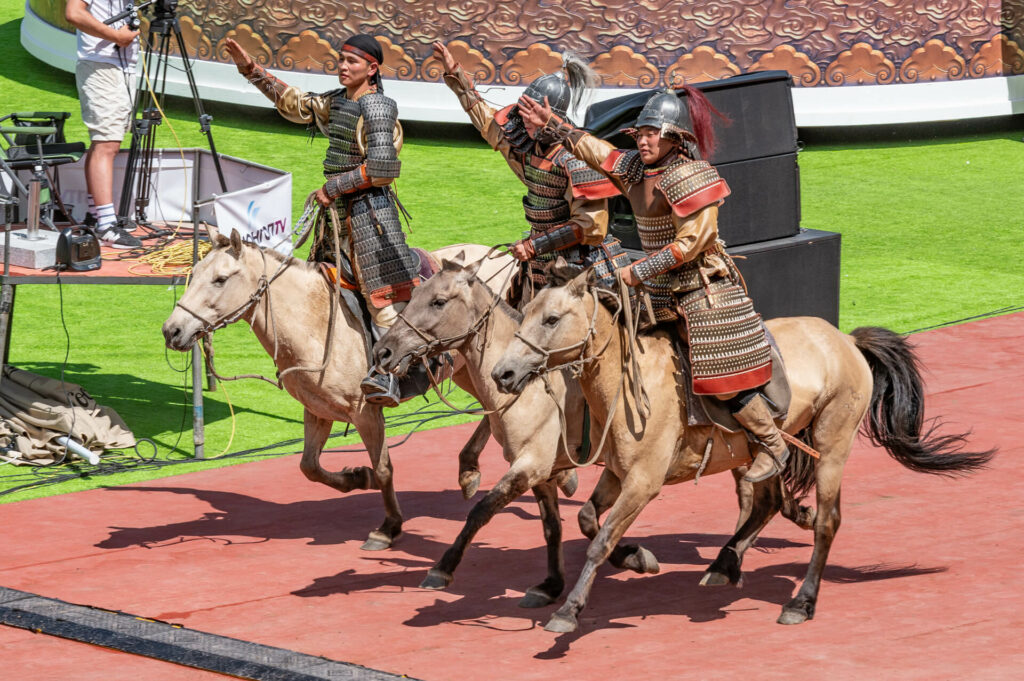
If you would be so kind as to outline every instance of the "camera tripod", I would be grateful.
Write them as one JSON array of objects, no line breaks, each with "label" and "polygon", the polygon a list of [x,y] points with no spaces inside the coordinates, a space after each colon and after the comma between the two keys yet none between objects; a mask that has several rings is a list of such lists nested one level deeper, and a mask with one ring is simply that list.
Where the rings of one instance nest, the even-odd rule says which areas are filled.
[{"label": "camera tripod", "polygon": [[[131,6],[105,23],[111,24],[122,19],[127,19],[130,28],[137,29],[139,25],[137,13],[140,9],[153,5],[153,16],[150,22],[145,50],[140,59],[144,76],[151,78],[153,100],[160,106],[141,108],[147,92],[142,86],[137,89],[133,106],[133,120],[130,145],[117,215],[117,227],[143,226],[150,230],[152,236],[162,236],[170,232],[152,229],[147,213],[152,182],[156,127],[162,123],[167,71],[172,37],[181,56],[201,131],[207,138],[222,192],[228,191],[211,130],[212,117],[204,111],[176,14],[178,0],[150,0],[137,6]],[[134,193],[134,213],[131,212]]]}]

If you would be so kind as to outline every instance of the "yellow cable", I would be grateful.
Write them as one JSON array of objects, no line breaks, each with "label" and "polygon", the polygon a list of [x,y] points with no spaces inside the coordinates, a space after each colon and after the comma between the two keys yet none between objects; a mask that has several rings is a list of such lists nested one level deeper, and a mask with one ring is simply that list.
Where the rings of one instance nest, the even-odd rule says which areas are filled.
[{"label": "yellow cable", "polygon": [[[163,248],[147,253],[135,259],[135,264],[130,265],[128,269],[131,274],[138,276],[165,276],[190,275],[192,271],[192,241],[180,241]],[[209,242],[200,241],[198,245],[198,256],[200,260],[213,248]],[[144,265],[149,266],[150,272],[141,272],[135,269]]]},{"label": "yellow cable", "polygon": [[[224,381],[218,381],[219,388],[224,394],[225,400],[229,408],[231,419],[231,430],[228,443],[222,452],[213,458],[215,458],[222,456],[228,452],[233,442],[236,431],[236,418],[232,403],[224,385]],[[206,357],[205,349],[202,344],[202,343],[197,343],[204,357],[204,364]]]},{"label": "yellow cable", "polygon": [[184,148],[169,118],[163,110],[157,98],[149,77],[147,65],[147,61],[144,57],[141,61],[143,68],[143,73],[145,82],[152,101],[162,116],[162,120],[166,122],[168,127],[172,134],[178,147],[182,162],[182,169],[186,179],[183,185],[183,192],[182,213],[179,219],[178,224],[175,228],[171,238],[175,238],[183,224],[185,215],[185,207],[188,202],[188,194],[187,190],[189,182],[189,175],[185,167],[186,163],[184,153]]}]

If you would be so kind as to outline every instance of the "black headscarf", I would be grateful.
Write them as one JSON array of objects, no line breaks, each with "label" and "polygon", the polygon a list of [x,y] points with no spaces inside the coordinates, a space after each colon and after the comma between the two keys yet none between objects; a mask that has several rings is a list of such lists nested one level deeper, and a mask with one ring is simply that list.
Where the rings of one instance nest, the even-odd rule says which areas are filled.
[{"label": "black headscarf", "polygon": [[342,51],[348,51],[353,53],[360,57],[378,65],[377,73],[370,80],[371,84],[376,86],[379,92],[383,92],[383,86],[380,71],[380,67],[383,61],[383,51],[380,45],[373,36],[366,34],[356,34],[347,39],[342,47]]}]

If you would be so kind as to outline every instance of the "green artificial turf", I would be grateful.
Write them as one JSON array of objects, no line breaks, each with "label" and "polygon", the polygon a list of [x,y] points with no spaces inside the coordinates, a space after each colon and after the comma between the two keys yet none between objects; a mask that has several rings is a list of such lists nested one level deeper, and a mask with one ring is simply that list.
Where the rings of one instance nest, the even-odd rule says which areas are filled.
[{"label": "green artificial turf", "polygon": [[[917,142],[810,147],[800,154],[803,227],[842,233],[840,326],[880,325],[905,332],[1024,304],[1024,251],[1020,244],[1024,214],[1024,194],[1017,188],[1024,171],[1024,147],[1018,134],[988,134]],[[165,351],[159,329],[180,292],[163,286],[23,285],[18,288],[10,355],[12,365],[60,378],[69,334],[70,348],[64,375],[119,412],[138,437],[152,438],[162,461],[187,459],[193,449],[187,356]],[[458,132],[442,136],[408,135],[402,152],[403,170],[396,189],[413,217],[410,243],[430,249],[460,241],[490,244],[516,239],[522,229],[521,188],[500,157],[481,142]],[[213,132],[218,151],[293,172],[293,214],[297,215],[306,193],[322,183],[323,137],[310,142],[304,128],[283,121],[272,111],[210,102],[204,104],[214,118]],[[302,438],[301,405],[263,382],[239,381],[205,395],[206,453],[210,457]],[[87,139],[80,117],[73,76],[38,62],[20,47],[19,28],[23,5],[19,0],[0,0],[0,111],[63,110],[74,112],[66,130],[70,140]],[[80,464],[35,472],[40,475],[83,473],[74,480],[2,494],[38,478],[23,467],[0,465],[0,503],[105,485],[115,485],[249,459],[235,458],[167,466],[135,465],[135,469],[107,476]],[[217,369],[224,374],[260,372],[272,376],[273,366],[245,325],[239,324],[216,333]],[[171,98],[165,111],[183,146],[204,146],[190,101]],[[365,453],[324,454],[328,468],[363,464]],[[160,130],[157,146],[175,147],[170,131]],[[414,399],[395,414],[431,406]],[[425,424],[433,426],[464,421],[471,417],[458,416]],[[301,445],[289,444],[273,452],[296,452]],[[333,447],[356,440],[351,436],[330,441]]]}]

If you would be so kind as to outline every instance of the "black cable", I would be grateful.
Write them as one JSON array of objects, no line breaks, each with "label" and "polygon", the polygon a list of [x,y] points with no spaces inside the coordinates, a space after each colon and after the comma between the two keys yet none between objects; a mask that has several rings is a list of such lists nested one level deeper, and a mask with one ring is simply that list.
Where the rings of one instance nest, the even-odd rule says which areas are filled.
[{"label": "black cable", "polygon": [[937,324],[908,331],[901,335],[909,335],[920,332],[930,330],[961,323],[1009,313],[1024,310],[1024,305],[1016,305],[1012,306],[1008,306],[976,315],[955,320],[943,322]]},{"label": "black cable", "polygon": [[77,415],[66,387],[65,378],[66,368],[68,364],[70,355],[70,334],[67,327],[64,312],[63,292],[62,291],[61,270],[57,267],[56,274],[56,279],[58,287],[59,297],[59,307],[61,323],[66,339],[66,351],[60,374],[61,388],[65,398],[66,403],[72,414],[72,421],[67,436],[68,440],[65,444],[60,460],[52,462],[57,466],[67,460],[68,451],[70,443],[73,438],[74,427]]},{"label": "black cable", "polygon": [[[273,451],[287,447],[293,447],[302,443],[304,438],[295,438],[206,459],[189,458],[170,460],[155,460],[156,444],[147,438],[142,438],[139,442],[148,442],[154,448],[154,456],[147,459],[135,448],[135,458],[128,454],[105,454],[100,463],[79,472],[52,471],[52,467],[34,468],[21,475],[5,476],[5,480],[36,479],[30,482],[0,491],[0,496],[60,483],[75,479],[115,474],[128,471],[159,470],[174,465],[231,459],[253,458],[283,455],[293,453]],[[412,429],[388,448],[397,448],[404,444],[427,423],[459,414],[448,409],[427,409],[434,404],[429,403],[408,414],[398,416],[387,426],[395,428],[413,424]],[[355,446],[350,448],[324,449],[323,453],[358,453],[367,451],[366,446]],[[327,439],[332,439],[345,436],[345,432],[334,432]],[[67,465],[76,468],[82,467],[79,462],[72,462]]]}]

